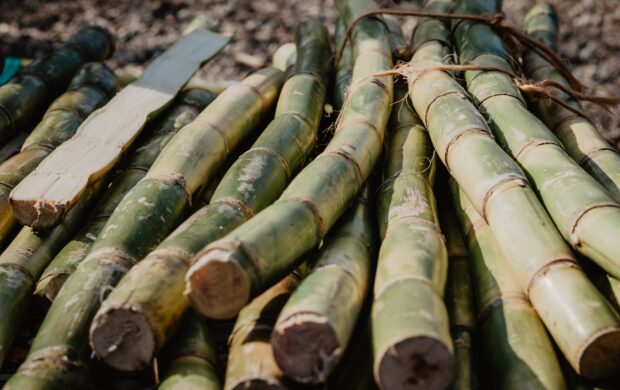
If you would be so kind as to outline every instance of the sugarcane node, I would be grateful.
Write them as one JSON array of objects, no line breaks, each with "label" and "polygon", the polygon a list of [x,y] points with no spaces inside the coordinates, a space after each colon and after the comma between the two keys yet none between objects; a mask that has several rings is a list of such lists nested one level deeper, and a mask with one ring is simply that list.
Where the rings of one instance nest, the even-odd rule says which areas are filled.
[{"label": "sugarcane node", "polygon": [[246,271],[234,258],[234,252],[226,249],[214,248],[206,250],[197,256],[197,260],[186,275],[186,287],[184,294],[188,299],[193,308],[198,312],[208,318],[218,320],[224,320],[234,318],[245,305],[251,300],[251,282]]},{"label": "sugarcane node", "polygon": [[271,342],[275,359],[278,365],[286,375],[301,383],[310,383],[315,384],[324,383],[339,361],[343,351],[336,334],[328,319],[316,313],[306,312],[299,312],[277,323],[272,334]]},{"label": "sugarcane node", "polygon": [[616,328],[605,329],[592,336],[585,345],[578,358],[579,370],[579,374],[588,379],[593,380],[605,379],[617,374],[620,367],[620,329]]},{"label": "sugarcane node", "polygon": [[410,390],[443,389],[448,387],[452,379],[453,365],[453,357],[446,345],[433,337],[423,336],[417,336],[402,340],[383,353],[377,366],[379,387],[386,390],[406,389]]},{"label": "sugarcane node", "polygon": [[95,317],[90,327],[90,343],[94,353],[108,365],[118,370],[125,371],[137,371],[147,367],[155,353],[156,345],[155,336],[148,317],[140,311],[140,307],[126,307],[122,305],[118,307],[105,306]]}]

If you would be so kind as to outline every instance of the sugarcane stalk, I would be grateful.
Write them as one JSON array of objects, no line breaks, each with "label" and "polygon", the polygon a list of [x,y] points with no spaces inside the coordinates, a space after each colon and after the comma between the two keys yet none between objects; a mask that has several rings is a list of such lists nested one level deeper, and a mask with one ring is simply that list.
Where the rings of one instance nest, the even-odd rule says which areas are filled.
[{"label": "sugarcane stalk", "polygon": [[294,272],[254,299],[240,311],[229,341],[230,346],[224,385],[224,390],[239,390],[251,388],[278,389],[285,389],[290,388],[291,384],[284,375],[275,361],[270,340],[274,325],[280,311],[300,281],[302,275],[298,272]]},{"label": "sugarcane stalk", "polygon": [[406,84],[396,84],[395,102],[390,123],[390,139],[387,145],[384,179],[379,195],[378,209],[380,237],[384,238],[380,248],[374,290],[374,300],[371,314],[375,381],[383,389],[430,388],[446,388],[453,378],[453,346],[451,341],[448,317],[443,299],[447,274],[447,254],[444,240],[439,228],[434,194],[432,188],[435,171],[435,162],[432,146],[426,130],[408,102]]},{"label": "sugarcane stalk", "polygon": [[24,130],[37,119],[49,102],[65,90],[72,78],[83,64],[90,61],[101,61],[111,56],[114,50],[114,38],[105,28],[90,26],[79,31],[48,56],[33,62],[23,69],[20,74],[8,83],[0,87],[0,143],[4,143],[16,135],[19,131]]},{"label": "sugarcane stalk", "polygon": [[82,381],[85,373],[83,361],[88,350],[88,328],[101,302],[111,287],[115,286],[128,269],[157,245],[178,223],[192,200],[192,195],[211,180],[227,156],[242,139],[251,132],[277,96],[284,73],[273,68],[265,68],[247,77],[242,83],[223,92],[192,122],[181,129],[164,148],[145,176],[122,200],[110,217],[85,258],[67,280],[54,301],[34,341],[26,361],[7,384],[7,388],[34,385],[54,387]]},{"label": "sugarcane stalk", "polygon": [[[551,129],[561,142],[569,156],[575,160],[584,169],[609,191],[616,201],[620,201],[620,156],[615,148],[611,146],[599,132],[596,125],[587,117],[576,113],[563,107],[549,99],[532,97],[534,105],[541,120]],[[538,4],[530,10],[525,19],[525,32],[557,51],[558,19],[555,10],[550,4]],[[536,52],[527,47],[523,58],[525,75],[536,81],[552,80],[566,87],[570,87],[568,80],[551,64]],[[558,91],[555,96],[579,112],[583,110],[578,101],[562,91]]]},{"label": "sugarcane stalk", "polygon": [[312,269],[292,295],[282,310],[275,325],[271,340],[274,356],[278,365],[286,375],[301,383],[324,383],[338,364],[347,347],[367,294],[374,260],[374,247],[375,239],[373,211],[370,195],[375,190],[368,182],[357,199],[330,232]]},{"label": "sugarcane stalk", "polygon": [[218,362],[215,347],[204,320],[194,313],[190,311],[185,317],[181,326],[167,348],[162,354],[166,367],[160,384],[157,389],[164,390],[195,390],[206,389],[215,390],[220,389],[221,385],[217,370]]},{"label": "sugarcane stalk", "polygon": [[[321,118],[330,54],[327,30],[317,20],[301,23],[297,36],[298,52],[297,65],[284,86],[279,99],[275,117],[250,149],[233,164],[218,186],[209,205],[199,210],[165,240],[130,272],[103,304],[91,326],[91,344],[94,350],[107,364],[122,370],[135,370],[147,366],[172,333],[179,319],[189,306],[183,295],[184,277],[190,265],[189,260],[201,249],[243,223],[277,199],[293,176],[304,164],[314,145]],[[132,324],[135,334],[127,330],[127,343],[111,346],[109,342],[116,342],[112,334],[118,334],[127,324]]]},{"label": "sugarcane stalk", "polygon": [[[425,123],[438,156],[462,188],[476,209],[487,221],[502,253],[511,260],[510,266],[518,282],[527,295],[554,339],[572,364],[580,374],[591,377],[605,376],[616,370],[620,360],[620,323],[618,315],[587,278],[577,264],[576,260],[533,191],[527,179],[515,161],[496,143],[486,122],[469,99],[467,93],[449,73],[430,69],[438,65],[450,65],[451,44],[447,22],[435,19],[425,19],[418,24],[414,39],[416,50],[410,65],[413,76],[409,78],[410,97],[416,110]],[[451,12],[452,1],[432,0],[425,9],[443,12]]]},{"label": "sugarcane stalk", "polygon": [[28,136],[28,132],[24,131],[20,131],[5,144],[0,147],[0,163],[4,162],[11,157],[20,152],[23,143]]},{"label": "sugarcane stalk", "polygon": [[[366,297],[371,275],[374,238],[369,196],[373,190],[367,182],[358,199],[340,219],[330,233],[310,273],[292,295],[280,314],[274,328],[271,341],[276,362],[286,375],[300,382],[321,383],[326,381],[342,359],[352,336],[354,326]],[[350,83],[352,66],[350,47],[347,47],[338,65],[334,90],[334,100],[337,110],[341,109]],[[341,18],[337,20],[335,47],[339,47],[345,28]],[[370,331],[366,334],[367,348],[363,353],[370,352]],[[348,388],[355,386],[348,377]],[[370,354],[367,354],[368,365],[371,370]],[[375,383],[370,374],[370,381]],[[335,386],[330,383],[327,388]]]},{"label": "sugarcane stalk", "polygon": [[472,262],[471,268],[475,283],[478,312],[477,318],[480,344],[492,388],[511,389],[527,388],[532,389],[562,389],[566,387],[560,366],[553,347],[543,324],[523,291],[513,276],[508,264],[512,259],[503,256],[489,227],[454,181],[451,184],[455,208],[463,230],[466,235]]},{"label": "sugarcane stalk", "polygon": [[100,182],[90,187],[85,197],[67,216],[66,220],[59,226],[49,231],[43,232],[37,232],[28,227],[23,227],[16,237],[0,256],[0,368],[6,354],[28,310],[33,285],[47,264],[54,255],[78,228],[94,203],[97,195],[104,186],[104,182]]},{"label": "sugarcane stalk", "polygon": [[411,57],[412,52],[407,41],[404,37],[401,27],[401,24],[397,18],[391,15],[383,15],[382,19],[389,31],[390,37],[390,43],[394,62],[395,61],[408,61]]},{"label": "sugarcane stalk", "polygon": [[448,256],[448,273],[445,299],[450,322],[451,335],[454,347],[455,367],[455,375],[451,388],[455,390],[460,389],[465,390],[478,388],[474,349],[474,336],[476,327],[473,288],[470,271],[470,261],[466,245],[462,236],[458,220],[449,200],[449,190],[442,181],[441,186],[436,186],[440,192],[438,204],[440,224],[443,233],[445,237]]},{"label": "sugarcane stalk", "polygon": [[[347,95],[347,91],[351,84],[353,66],[352,49],[349,42],[343,51],[339,61],[336,65],[332,100],[333,100],[335,110],[340,111],[342,108]],[[347,28],[342,18],[338,18],[336,22],[336,28],[334,36],[334,47],[339,48],[343,40]]]},{"label": "sugarcane stalk", "polygon": [[46,268],[36,285],[35,294],[42,295],[53,301],[66,280],[84,258],[95,240],[102,230],[110,216],[122,199],[145,175],[161,151],[178,131],[193,120],[216,96],[205,89],[191,89],[182,92],[173,104],[156,120],[149,124],[137,142],[137,149],[116,175],[105,194],[97,205],[88,222],[55,257]]},{"label": "sugarcane stalk", "polygon": [[96,109],[105,103],[114,92],[116,85],[115,74],[102,63],[88,63],[82,67],[71,81],[68,90],[56,99],[51,105],[40,122],[24,142],[20,152],[0,165],[0,245],[5,241],[17,224],[9,204],[9,195],[15,186],[36,168],[42,160],[46,157],[58,146],[73,136],[81,123]]},{"label": "sugarcane stalk", "polygon": [[[526,173],[558,229],[574,249],[595,262],[615,277],[620,277],[620,240],[616,239],[620,234],[620,206],[600,184],[568,156],[557,137],[533,114],[529,112],[513,77],[498,71],[467,71],[465,75],[468,89],[487,116],[492,129],[501,146],[511,154]],[[488,65],[511,71],[511,57],[506,51],[499,36],[488,24],[464,21],[456,25],[455,36],[461,64],[477,66]],[[493,1],[484,3],[480,0],[463,0],[460,4],[459,13],[481,12],[494,13],[500,8]]]},{"label": "sugarcane stalk", "polygon": [[183,37],[153,61],[138,80],[124,88],[103,107],[84,121],[79,130],[79,136],[73,137],[54,150],[35,170],[17,185],[10,195],[11,207],[16,218],[22,224],[38,229],[45,229],[55,226],[82,195],[86,187],[111,171],[137,138],[148,119],[154,117],[169,105],[194,72],[207,60],[219,52],[230,38],[201,29]]},{"label": "sugarcane stalk", "polygon": [[[376,19],[368,18],[357,24],[353,35],[355,63],[352,86],[332,140],[321,154],[297,175],[278,200],[254,218],[233,231],[224,238],[208,246],[197,255],[186,277],[186,294],[195,310],[209,318],[222,319],[234,317],[246,303],[290,272],[297,265],[302,254],[317,246],[357,193],[373,168],[380,154],[392,97],[392,76],[373,77],[374,73],[390,69],[392,65],[388,34],[384,25]],[[371,0],[353,0],[349,2],[343,0],[336,3],[349,24],[355,16],[375,6]]]}]

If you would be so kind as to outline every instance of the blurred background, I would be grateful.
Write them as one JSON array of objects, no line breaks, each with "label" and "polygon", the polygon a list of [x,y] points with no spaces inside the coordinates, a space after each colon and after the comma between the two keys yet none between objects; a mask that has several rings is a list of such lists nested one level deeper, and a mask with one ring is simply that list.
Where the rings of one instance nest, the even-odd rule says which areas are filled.
[{"label": "blurred background", "polygon": [[[207,17],[215,30],[232,36],[231,44],[215,59],[206,65],[200,72],[201,77],[213,81],[239,80],[249,72],[268,63],[273,53],[281,43],[293,41],[295,28],[300,20],[312,16],[320,16],[332,33],[337,12],[332,0],[150,0],[64,0],[60,1],[14,0],[3,0],[0,15],[0,51],[6,56],[34,58],[44,55],[84,25],[97,24],[109,28],[117,37],[117,49],[109,64],[113,69],[137,75],[145,64],[172,44],[195,16],[203,15]],[[620,95],[620,8],[618,0],[547,0],[555,5],[560,16],[561,34],[561,53],[572,65],[578,78],[598,94],[609,95]],[[620,146],[620,110],[614,110],[615,116],[592,104],[586,104],[587,112],[599,123],[601,131],[616,147]],[[504,11],[514,25],[520,26],[527,10],[539,0],[504,0]],[[415,18],[403,18],[403,28],[408,38],[416,22]],[[423,0],[397,1],[400,7],[420,8]]]}]

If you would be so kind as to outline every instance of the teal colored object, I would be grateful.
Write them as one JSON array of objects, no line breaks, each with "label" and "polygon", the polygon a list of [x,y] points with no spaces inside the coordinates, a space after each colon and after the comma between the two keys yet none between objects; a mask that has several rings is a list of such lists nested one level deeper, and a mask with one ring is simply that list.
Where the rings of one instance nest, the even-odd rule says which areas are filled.
[{"label": "teal colored object", "polygon": [[22,63],[22,59],[14,57],[6,57],[4,62],[4,66],[0,75],[0,86],[6,84],[10,80],[17,74],[21,67]]}]

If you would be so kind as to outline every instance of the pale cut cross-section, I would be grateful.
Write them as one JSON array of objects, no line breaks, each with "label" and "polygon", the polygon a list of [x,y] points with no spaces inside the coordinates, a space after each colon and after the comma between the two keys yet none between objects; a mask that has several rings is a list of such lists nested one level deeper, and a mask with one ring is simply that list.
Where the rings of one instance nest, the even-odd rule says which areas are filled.
[{"label": "pale cut cross-section", "polygon": [[86,119],[73,137],[55,150],[28,176],[11,192],[10,200],[14,215],[20,223],[38,229],[47,229],[59,224],[63,216],[80,198],[88,186],[101,178],[113,168],[123,154],[137,137],[147,121],[169,104],[184,85],[202,64],[220,51],[230,38],[205,30],[197,30],[183,37],[150,64],[139,79],[123,89],[103,107],[95,112]]}]

